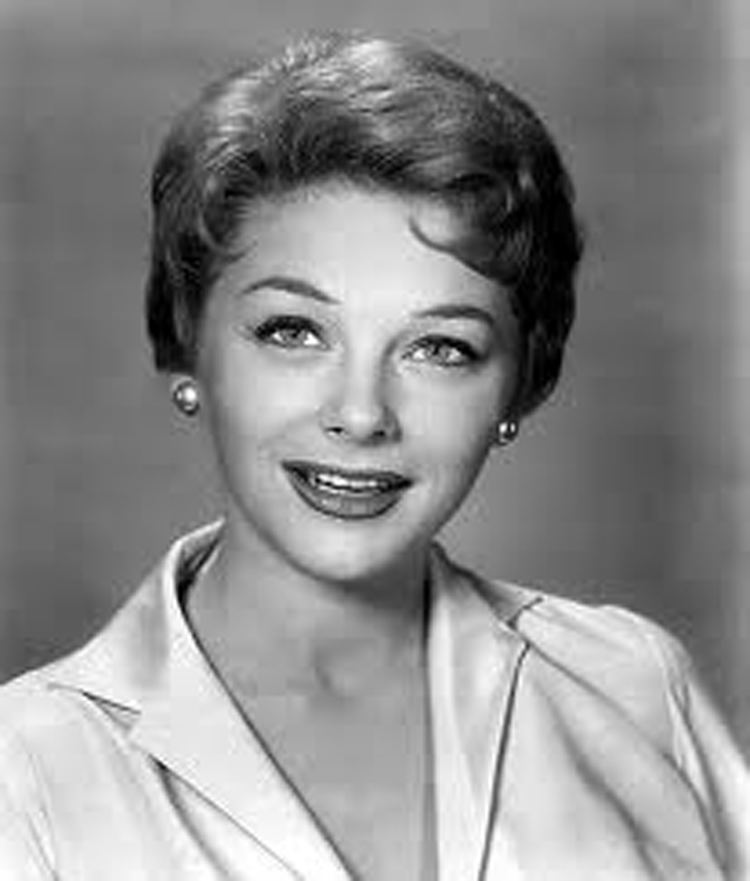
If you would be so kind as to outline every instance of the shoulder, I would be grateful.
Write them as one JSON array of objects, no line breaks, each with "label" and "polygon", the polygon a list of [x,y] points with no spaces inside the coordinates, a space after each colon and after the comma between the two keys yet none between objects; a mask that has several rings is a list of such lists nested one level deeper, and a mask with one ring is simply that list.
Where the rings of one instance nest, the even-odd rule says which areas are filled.
[{"label": "shoulder", "polygon": [[[58,807],[68,804],[67,798],[76,796],[90,768],[86,746],[83,703],[75,694],[55,687],[53,680],[59,662],[23,674],[0,686],[0,875],[11,877],[50,879],[57,876],[55,869],[57,844],[55,839],[53,817],[63,816]],[[63,789],[67,796],[62,803],[59,797]]]},{"label": "shoulder", "polygon": [[30,761],[36,752],[54,750],[66,739],[65,732],[77,726],[75,709],[70,695],[52,684],[58,661],[25,673],[0,686],[0,759],[1,773],[6,779],[16,760]]},{"label": "shoulder", "polygon": [[536,593],[534,602],[529,604],[519,618],[518,629],[534,641],[570,656],[571,661],[584,660],[593,653],[598,658],[651,669],[655,665],[660,674],[672,679],[675,675],[679,677],[685,651],[680,642],[663,626],[642,614],[618,605],[598,605],[577,601],[546,593]]},{"label": "shoulder", "polygon": [[[50,750],[54,751],[61,740],[60,733],[65,726],[66,714],[55,694],[48,687],[47,675],[49,668],[45,667],[21,675],[0,687],[0,819],[6,834],[10,835],[9,829],[46,829],[47,788],[44,774],[40,766],[40,756]],[[10,839],[0,836],[0,862]]]},{"label": "shoulder", "polygon": [[97,642],[93,641],[49,664],[24,673],[0,686],[0,790],[19,786],[29,798],[34,790],[40,797],[49,786],[80,771],[87,763],[90,771],[103,743],[127,731],[132,721],[132,713],[88,690],[84,680],[80,687],[71,679],[70,671],[101,668],[105,653],[90,653]]},{"label": "shoulder", "polygon": [[509,589],[516,595],[527,597],[513,624],[514,628],[525,640],[529,648],[527,668],[531,679],[556,698],[574,694],[607,712],[623,716],[657,741],[666,752],[673,753],[675,749],[675,725],[685,703],[694,674],[690,658],[681,643],[663,626],[640,614],[616,605],[594,605],[536,591],[488,582],[489,596],[501,596]]},{"label": "shoulder", "polygon": [[53,663],[25,672],[0,685],[0,736],[5,732],[23,727],[24,723],[32,718],[50,712],[55,703],[50,687],[50,681],[53,677],[58,661]]},{"label": "shoulder", "polygon": [[539,650],[575,664],[593,660],[633,666],[637,669],[643,666],[678,685],[690,665],[688,656],[680,641],[663,626],[642,614],[621,606],[610,604],[600,605],[574,600],[554,594],[497,580],[479,579],[482,593],[494,608],[513,606],[518,610],[512,622],[515,629]]}]

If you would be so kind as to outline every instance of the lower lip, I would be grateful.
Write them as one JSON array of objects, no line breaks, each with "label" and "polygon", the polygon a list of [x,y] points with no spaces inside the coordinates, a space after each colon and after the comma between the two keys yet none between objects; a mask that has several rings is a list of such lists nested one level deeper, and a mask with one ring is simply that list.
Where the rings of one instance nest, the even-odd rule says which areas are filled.
[{"label": "lower lip", "polygon": [[329,491],[311,484],[295,470],[285,469],[292,486],[303,501],[316,512],[342,520],[362,520],[375,518],[383,515],[397,504],[404,492],[408,489],[408,485],[375,491],[368,493],[361,492]]}]

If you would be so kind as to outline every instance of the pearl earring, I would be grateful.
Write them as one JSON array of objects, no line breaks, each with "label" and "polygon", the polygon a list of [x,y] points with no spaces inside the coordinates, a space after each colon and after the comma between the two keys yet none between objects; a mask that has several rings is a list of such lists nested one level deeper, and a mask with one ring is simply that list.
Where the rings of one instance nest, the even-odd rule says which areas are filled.
[{"label": "pearl earring", "polygon": [[519,423],[515,420],[510,419],[501,421],[497,426],[496,431],[495,444],[498,446],[505,446],[511,443],[517,436],[519,429]]},{"label": "pearl earring", "polygon": [[171,393],[171,397],[174,404],[181,413],[187,417],[192,417],[196,415],[200,408],[200,400],[197,387],[193,380],[189,379],[183,379],[178,381],[172,386]]}]

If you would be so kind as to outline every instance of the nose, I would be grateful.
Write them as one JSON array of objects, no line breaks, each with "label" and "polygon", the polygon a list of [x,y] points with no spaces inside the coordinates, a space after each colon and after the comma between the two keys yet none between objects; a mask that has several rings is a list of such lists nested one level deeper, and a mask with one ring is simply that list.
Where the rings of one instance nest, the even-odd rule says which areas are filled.
[{"label": "nose", "polygon": [[368,362],[364,359],[350,359],[338,367],[332,392],[321,411],[321,423],[326,435],[343,440],[363,444],[380,444],[394,441],[400,437],[400,424],[393,404],[391,384],[382,365]]}]

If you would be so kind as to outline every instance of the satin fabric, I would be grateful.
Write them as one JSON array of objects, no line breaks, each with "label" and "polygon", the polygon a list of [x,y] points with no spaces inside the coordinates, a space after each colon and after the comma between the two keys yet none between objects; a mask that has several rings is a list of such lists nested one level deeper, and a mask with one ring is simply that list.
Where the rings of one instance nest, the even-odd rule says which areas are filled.
[{"label": "satin fabric", "polygon": [[[454,565],[437,545],[431,555],[427,658],[433,741],[438,881],[701,881],[750,879],[750,775],[717,713],[701,689],[681,646],[658,626],[619,608],[586,606],[480,578]],[[15,881],[128,881],[147,879],[190,881],[353,881],[322,829],[287,783],[202,656],[179,606],[179,584],[211,551],[221,534],[217,523],[183,538],[103,631],[74,655],[25,675],[0,689],[0,878]]]}]

